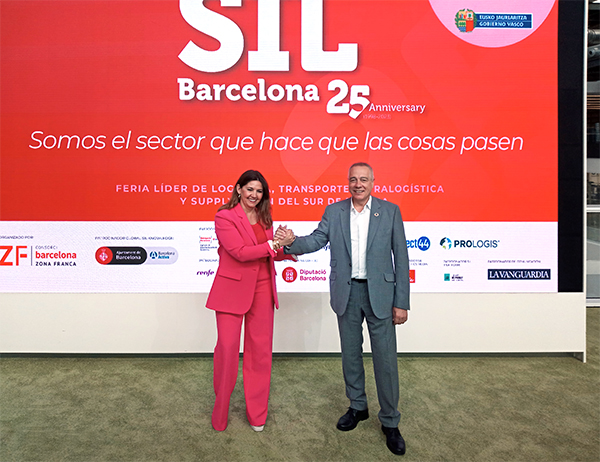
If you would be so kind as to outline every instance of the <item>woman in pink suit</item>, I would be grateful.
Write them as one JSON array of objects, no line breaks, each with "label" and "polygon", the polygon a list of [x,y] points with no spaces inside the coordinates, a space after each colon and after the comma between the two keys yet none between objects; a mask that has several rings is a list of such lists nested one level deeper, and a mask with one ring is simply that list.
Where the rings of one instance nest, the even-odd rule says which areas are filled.
[{"label": "woman in pink suit", "polygon": [[216,397],[212,417],[212,424],[215,430],[222,431],[227,428],[230,397],[237,379],[242,321],[245,321],[243,367],[244,388],[248,421],[255,431],[262,431],[267,417],[271,372],[274,307],[278,307],[275,279],[274,260],[282,260],[291,256],[283,254],[282,246],[290,244],[293,239],[288,237],[280,241],[273,239],[273,226],[268,184],[260,172],[249,170],[242,174],[236,184],[229,202],[220,208],[215,217],[215,229],[219,244],[219,266],[207,302],[206,307],[216,311],[218,338],[214,353],[214,373],[213,380]]}]

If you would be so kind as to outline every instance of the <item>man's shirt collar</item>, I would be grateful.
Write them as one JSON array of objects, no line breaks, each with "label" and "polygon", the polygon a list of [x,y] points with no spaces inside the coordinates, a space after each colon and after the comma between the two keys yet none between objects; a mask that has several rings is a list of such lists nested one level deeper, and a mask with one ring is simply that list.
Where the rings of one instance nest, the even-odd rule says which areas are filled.
[{"label": "man's shirt collar", "polygon": [[[370,211],[371,207],[372,200],[372,196],[369,196],[369,198],[363,209],[364,210]],[[361,213],[357,211],[351,198],[351,209],[353,213]]]}]

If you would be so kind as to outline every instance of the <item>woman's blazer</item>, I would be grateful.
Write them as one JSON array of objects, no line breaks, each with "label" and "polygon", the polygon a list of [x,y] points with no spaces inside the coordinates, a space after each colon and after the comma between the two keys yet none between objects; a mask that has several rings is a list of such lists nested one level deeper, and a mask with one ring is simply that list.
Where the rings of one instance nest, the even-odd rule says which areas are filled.
[{"label": "woman's blazer", "polygon": [[[284,254],[282,249],[275,253],[268,242],[258,244],[256,236],[242,207],[239,204],[233,208],[218,211],[215,217],[215,229],[219,244],[218,252],[219,256],[219,264],[211,290],[205,307],[217,311],[238,314],[244,314],[250,309],[254,296],[260,262],[260,258],[267,257],[271,276],[274,303],[278,309],[278,301],[276,288],[274,260],[282,260],[289,256]],[[273,240],[273,226],[265,231],[268,240]]]}]

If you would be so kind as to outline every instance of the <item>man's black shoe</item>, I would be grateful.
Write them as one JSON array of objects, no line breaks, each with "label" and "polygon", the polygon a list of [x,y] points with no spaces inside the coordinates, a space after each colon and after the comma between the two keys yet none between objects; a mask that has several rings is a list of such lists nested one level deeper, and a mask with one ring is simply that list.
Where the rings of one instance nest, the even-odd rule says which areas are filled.
[{"label": "man's black shoe", "polygon": [[357,427],[358,422],[368,419],[369,416],[368,409],[362,410],[357,410],[349,407],[347,413],[342,416],[339,420],[337,424],[337,429],[341,431],[348,431],[352,430]]},{"label": "man's black shoe", "polygon": [[389,450],[393,453],[397,455],[405,455],[406,449],[405,442],[399,431],[397,427],[388,427],[382,426],[382,430],[386,437],[386,443]]}]

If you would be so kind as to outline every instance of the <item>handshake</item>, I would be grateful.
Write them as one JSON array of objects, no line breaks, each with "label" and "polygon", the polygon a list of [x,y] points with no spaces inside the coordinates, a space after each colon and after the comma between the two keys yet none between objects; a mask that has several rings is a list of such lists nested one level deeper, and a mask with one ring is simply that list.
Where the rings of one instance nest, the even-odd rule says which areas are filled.
[{"label": "handshake", "polygon": [[290,245],[296,238],[292,230],[287,228],[287,225],[283,226],[280,224],[275,233],[274,237],[274,241],[275,251],[284,246]]}]

